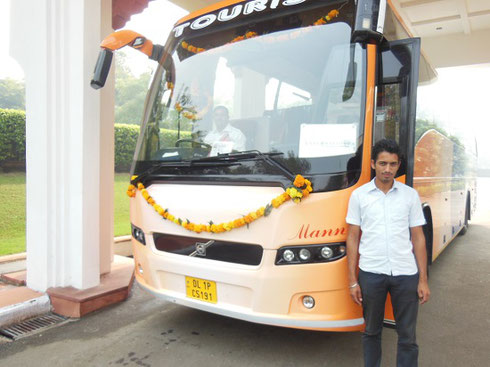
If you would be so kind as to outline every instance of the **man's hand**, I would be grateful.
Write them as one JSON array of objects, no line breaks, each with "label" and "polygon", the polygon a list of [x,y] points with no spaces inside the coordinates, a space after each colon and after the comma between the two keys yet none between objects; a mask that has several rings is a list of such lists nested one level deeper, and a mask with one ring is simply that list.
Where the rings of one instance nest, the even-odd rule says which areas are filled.
[{"label": "man's hand", "polygon": [[429,300],[430,296],[430,290],[427,281],[419,281],[418,288],[418,295],[420,304],[424,304],[425,303]]},{"label": "man's hand", "polygon": [[361,290],[359,285],[354,286],[356,287],[350,288],[350,293],[351,297],[356,304],[361,305],[362,305],[362,295]]}]

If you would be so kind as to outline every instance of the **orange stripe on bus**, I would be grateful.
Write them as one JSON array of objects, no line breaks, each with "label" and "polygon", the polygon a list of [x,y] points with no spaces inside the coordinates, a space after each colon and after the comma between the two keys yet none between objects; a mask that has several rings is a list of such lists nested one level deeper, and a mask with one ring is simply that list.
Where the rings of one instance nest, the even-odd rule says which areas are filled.
[{"label": "orange stripe on bus", "polygon": [[368,44],[367,47],[367,74],[366,97],[365,122],[364,134],[363,159],[361,175],[357,187],[371,180],[371,151],[373,135],[372,133],[373,129],[373,118],[375,106],[374,105],[375,82],[376,62],[376,45]]}]

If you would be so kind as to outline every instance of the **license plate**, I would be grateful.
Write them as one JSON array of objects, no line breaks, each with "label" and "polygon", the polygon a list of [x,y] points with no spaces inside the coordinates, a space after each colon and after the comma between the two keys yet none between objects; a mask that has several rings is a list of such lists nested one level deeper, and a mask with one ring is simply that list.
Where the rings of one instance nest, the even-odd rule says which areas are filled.
[{"label": "license plate", "polygon": [[192,277],[185,276],[186,288],[186,296],[190,298],[195,299],[206,302],[217,303],[217,297],[216,282]]}]

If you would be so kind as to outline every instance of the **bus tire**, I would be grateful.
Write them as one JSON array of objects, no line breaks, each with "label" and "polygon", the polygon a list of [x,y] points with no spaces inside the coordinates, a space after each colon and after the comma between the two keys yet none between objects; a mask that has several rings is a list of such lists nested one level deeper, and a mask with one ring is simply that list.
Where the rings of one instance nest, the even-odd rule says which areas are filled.
[{"label": "bus tire", "polygon": [[462,236],[465,235],[468,230],[469,225],[470,211],[470,205],[469,196],[466,201],[465,214],[464,224],[458,235]]}]

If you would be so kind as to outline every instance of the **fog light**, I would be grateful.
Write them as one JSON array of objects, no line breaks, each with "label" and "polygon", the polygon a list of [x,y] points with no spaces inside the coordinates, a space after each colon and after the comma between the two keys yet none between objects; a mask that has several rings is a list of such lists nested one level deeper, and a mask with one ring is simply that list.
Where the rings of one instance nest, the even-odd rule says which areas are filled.
[{"label": "fog light", "polygon": [[321,249],[321,256],[326,259],[328,259],[332,257],[333,255],[333,250],[329,247],[326,246]]},{"label": "fog light", "polygon": [[143,275],[143,269],[141,265],[142,264],[138,264],[137,269],[138,269],[138,273],[141,275]]},{"label": "fog light", "polygon": [[285,250],[283,253],[283,259],[288,262],[291,262],[294,258],[294,252],[291,250]]},{"label": "fog light", "polygon": [[299,258],[304,261],[306,261],[310,259],[311,258],[311,254],[309,250],[305,249],[301,249],[299,253]]},{"label": "fog light", "polygon": [[342,255],[343,254],[346,252],[346,247],[344,246],[339,246],[339,251]]},{"label": "fog light", "polygon": [[313,308],[315,305],[315,301],[313,297],[309,296],[304,296],[302,300],[304,307],[308,308],[309,309]]}]

